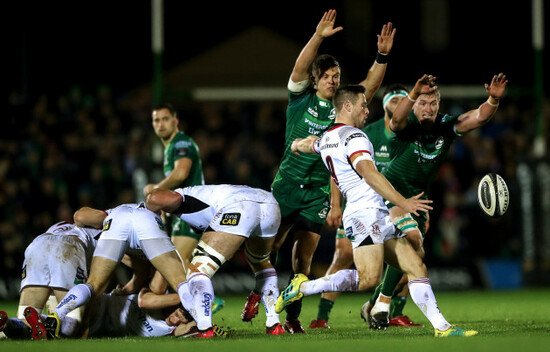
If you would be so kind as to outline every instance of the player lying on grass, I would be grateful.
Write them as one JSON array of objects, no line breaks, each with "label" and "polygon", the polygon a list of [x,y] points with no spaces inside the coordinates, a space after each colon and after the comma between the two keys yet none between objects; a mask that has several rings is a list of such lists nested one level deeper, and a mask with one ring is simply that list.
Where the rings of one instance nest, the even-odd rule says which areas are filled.
[{"label": "player lying on grass", "polygon": [[214,296],[214,292],[211,279],[218,269],[245,243],[246,256],[255,273],[262,271],[265,279],[257,281],[266,310],[266,334],[278,335],[285,332],[279,321],[279,316],[275,311],[275,302],[279,292],[276,272],[269,260],[274,237],[280,224],[280,214],[279,205],[270,192],[245,186],[219,185],[207,185],[182,188],[171,191],[158,189],[149,194],[146,201],[147,208],[155,212],[165,211],[178,216],[192,227],[198,230],[202,235],[193,256],[186,280],[182,285],[190,295],[187,302],[192,302],[191,307],[186,306],[193,316],[200,332],[212,326],[211,310],[205,302],[211,302]]},{"label": "player lying on grass", "polygon": [[[118,295],[111,293],[102,294],[98,299],[91,301],[83,317],[84,329],[72,336],[63,336],[76,338],[83,337],[111,337],[128,336],[157,337],[170,335],[178,337],[187,334],[192,327],[196,325],[188,313],[182,308],[177,294],[171,293],[159,295],[154,293],[149,287],[142,288],[139,294],[123,295]],[[30,328],[22,319],[12,318],[7,319],[7,313],[0,311],[0,331],[4,332],[9,339],[36,339],[32,337],[46,338],[46,334],[38,335],[35,323]],[[40,322],[47,318],[30,307],[27,316]],[[164,279],[159,275],[155,275],[151,282],[151,288],[163,284]]]},{"label": "player lying on grass", "polygon": [[358,85],[339,87],[334,95],[334,104],[336,111],[335,124],[324,133],[320,138],[312,135],[304,139],[296,139],[291,146],[293,152],[318,153],[347,202],[343,217],[343,223],[346,236],[351,240],[354,250],[353,257],[357,270],[343,270],[316,280],[309,281],[305,275],[297,274],[279,297],[276,306],[278,312],[293,301],[301,300],[305,296],[325,292],[342,291],[363,291],[374,287],[380,282],[384,261],[399,268],[407,274],[411,298],[432,324],[435,330],[435,336],[469,336],[476,335],[477,331],[460,329],[449,324],[439,310],[422,260],[400,230],[396,229],[391,220],[383,197],[413,214],[423,211],[431,210],[430,201],[421,199],[422,193],[410,198],[405,198],[393,188],[384,176],[377,171],[373,161],[373,147],[365,133],[359,129],[365,126],[369,113],[363,87]]},{"label": "player lying on grass", "polygon": [[[87,225],[92,227],[103,223],[102,233],[93,256],[90,272],[90,276],[86,283],[73,287],[61,301],[54,311],[46,320],[46,329],[51,336],[59,337],[60,328],[68,313],[77,308],[100,296],[105,290],[116,267],[126,252],[129,256],[148,260],[162,275],[173,289],[177,292],[182,304],[186,309],[187,286],[182,284],[186,278],[186,270],[180,257],[165,231],[163,223],[158,215],[146,209],[142,202],[141,204],[123,204],[107,212],[89,208],[85,209],[85,214],[83,222]],[[208,330],[192,336],[200,337],[216,337],[215,329],[211,326]]]}]

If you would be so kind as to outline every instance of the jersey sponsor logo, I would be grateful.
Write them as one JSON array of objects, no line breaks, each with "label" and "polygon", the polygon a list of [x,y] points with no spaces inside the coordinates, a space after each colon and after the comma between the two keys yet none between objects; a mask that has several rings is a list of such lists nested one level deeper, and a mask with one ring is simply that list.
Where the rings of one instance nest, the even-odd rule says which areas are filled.
[{"label": "jersey sponsor logo", "polygon": [[312,109],[311,107],[308,107],[308,113],[313,116],[316,117],[318,117],[318,111],[317,113],[316,109]]},{"label": "jersey sponsor logo", "polygon": [[380,149],[381,152],[387,152],[387,146],[386,145],[382,145]]},{"label": "jersey sponsor logo", "polygon": [[332,108],[328,116],[328,117],[330,120],[334,120],[336,115],[335,111],[334,107],[333,110]]},{"label": "jersey sponsor logo", "polygon": [[365,137],[365,135],[361,133],[354,133],[347,137],[344,143],[345,146],[347,146],[350,140],[355,138],[364,137]]},{"label": "jersey sponsor logo", "polygon": [[320,148],[320,150],[328,149],[329,148],[337,148],[339,145],[339,143],[327,143],[323,144]]},{"label": "jersey sponsor logo", "polygon": [[142,323],[145,329],[146,330],[151,333],[153,330],[153,328],[149,322],[144,312],[139,306],[137,302],[133,300],[131,300],[131,307],[134,312],[137,316],[138,320]]},{"label": "jersey sponsor logo", "polygon": [[102,230],[104,232],[109,230],[112,222],[112,218],[108,220],[109,221],[104,222]]},{"label": "jersey sponsor logo", "polygon": [[220,222],[220,225],[232,226],[236,226],[239,223],[241,215],[240,213],[224,213]]},{"label": "jersey sponsor logo", "polygon": [[377,224],[373,224],[371,227],[371,232],[373,235],[378,237],[381,236],[381,232],[379,226]]},{"label": "jersey sponsor logo", "polygon": [[318,214],[318,215],[321,219],[325,219],[328,213],[329,208],[327,207],[323,208]]}]

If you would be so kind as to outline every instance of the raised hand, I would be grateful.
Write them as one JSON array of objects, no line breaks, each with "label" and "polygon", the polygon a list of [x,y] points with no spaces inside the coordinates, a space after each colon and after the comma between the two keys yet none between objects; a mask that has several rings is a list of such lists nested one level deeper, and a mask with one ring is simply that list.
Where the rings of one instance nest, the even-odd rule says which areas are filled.
[{"label": "raised hand", "polygon": [[428,94],[432,92],[436,89],[437,89],[437,85],[435,83],[436,77],[431,75],[425,74],[416,82],[416,83],[413,89],[413,91],[418,95],[416,96],[423,94]]},{"label": "raised hand", "polygon": [[381,33],[377,35],[378,41],[377,40],[378,51],[382,54],[389,54],[392,48],[396,30],[393,26],[391,22],[386,23],[388,24],[383,25]]},{"label": "raised hand", "polygon": [[316,34],[323,38],[327,38],[340,31],[344,28],[340,26],[334,29],[334,25],[336,17],[336,10],[332,9],[327,12],[325,12],[323,16],[316,29]]},{"label": "raised hand", "polygon": [[493,76],[492,80],[490,84],[485,84],[485,88],[488,94],[495,99],[498,100],[501,98],[504,92],[507,85],[508,81],[503,73],[499,73],[498,75]]}]

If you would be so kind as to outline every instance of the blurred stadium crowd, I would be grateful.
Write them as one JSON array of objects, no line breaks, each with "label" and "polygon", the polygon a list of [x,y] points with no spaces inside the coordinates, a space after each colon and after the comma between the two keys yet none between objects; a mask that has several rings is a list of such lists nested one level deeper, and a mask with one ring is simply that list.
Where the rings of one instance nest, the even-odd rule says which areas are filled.
[{"label": "blurred stadium crowd", "polygon": [[[143,169],[151,177],[162,169],[161,158],[152,156],[162,148],[151,126],[150,110],[134,110],[131,104],[117,98],[108,86],[101,86],[95,91],[87,91],[75,86],[67,94],[52,96],[46,93],[31,102],[17,93],[11,93],[3,120],[8,122],[0,131],[0,259],[0,278],[19,277],[25,248],[33,239],[59,220],[71,221],[73,212],[83,205],[106,209],[122,203],[136,202],[141,192],[133,185],[133,175],[137,169]],[[435,205],[426,241],[427,263],[447,262],[456,263],[478,257],[499,258],[519,258],[521,251],[520,221],[513,215],[519,206],[516,168],[518,161],[530,157],[534,135],[533,112],[528,97],[505,96],[494,119],[482,129],[457,139],[448,161],[441,170],[432,195]],[[178,111],[181,129],[192,136],[199,145],[207,184],[230,183],[269,189],[283,153],[286,100],[281,101],[173,102]],[[496,172],[502,175],[510,188],[512,202],[508,213],[501,219],[493,220],[483,215],[477,206],[477,182],[487,172]],[[447,99],[443,89],[441,112],[458,114],[478,106],[484,99]],[[370,122],[382,117],[381,103],[376,98],[370,107]],[[317,257],[331,261],[332,253],[326,246],[319,246]]]}]

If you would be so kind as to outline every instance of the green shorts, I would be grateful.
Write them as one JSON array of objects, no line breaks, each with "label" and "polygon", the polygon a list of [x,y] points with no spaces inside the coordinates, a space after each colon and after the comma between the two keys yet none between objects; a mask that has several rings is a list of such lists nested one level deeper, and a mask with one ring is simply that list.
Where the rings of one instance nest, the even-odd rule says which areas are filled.
[{"label": "green shorts", "polygon": [[324,224],[330,207],[330,184],[314,186],[315,185],[301,185],[283,178],[278,173],[272,185],[272,192],[279,204],[281,212],[281,217],[283,220],[291,217],[300,215],[306,219],[317,224]]},{"label": "green shorts", "polygon": [[190,237],[196,239],[197,241],[201,239],[202,234],[195,232],[187,223],[176,216],[170,215],[167,221],[170,225],[167,232],[172,236],[181,236]]}]

